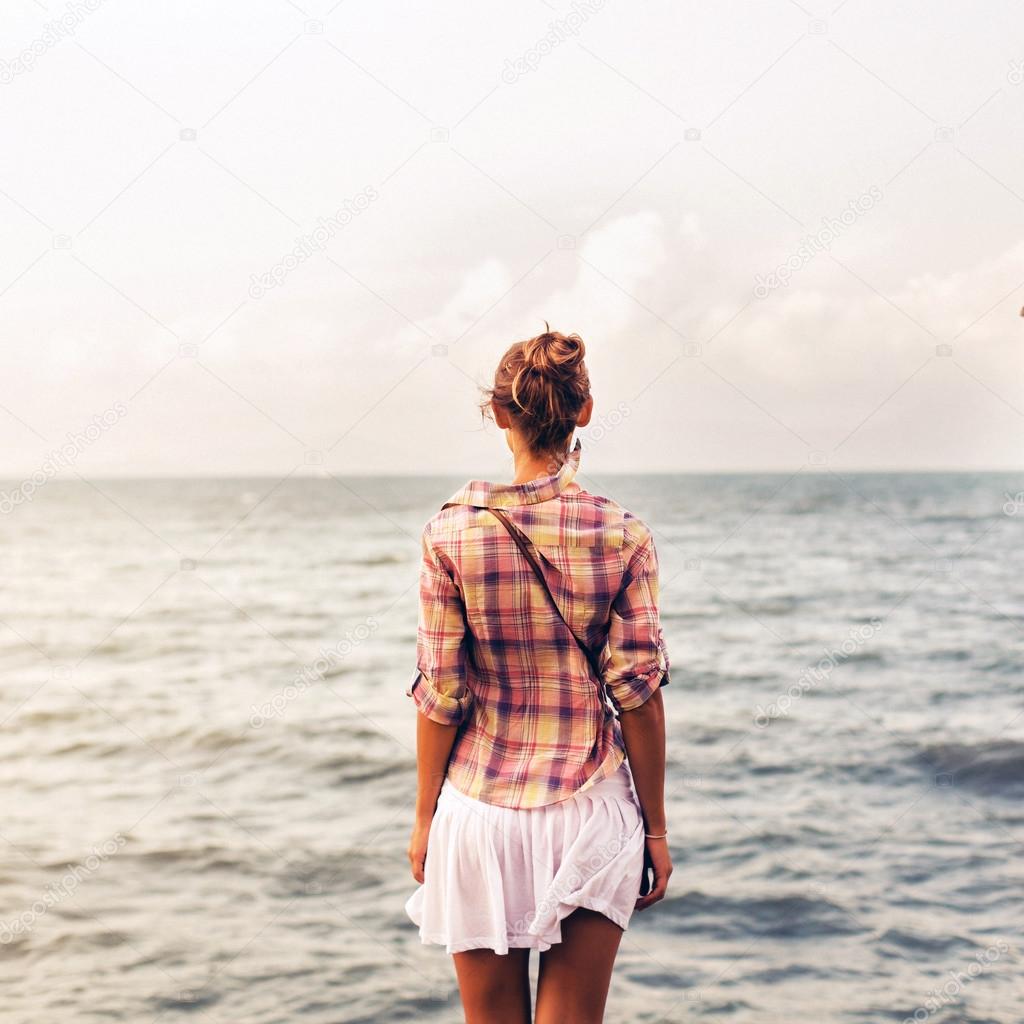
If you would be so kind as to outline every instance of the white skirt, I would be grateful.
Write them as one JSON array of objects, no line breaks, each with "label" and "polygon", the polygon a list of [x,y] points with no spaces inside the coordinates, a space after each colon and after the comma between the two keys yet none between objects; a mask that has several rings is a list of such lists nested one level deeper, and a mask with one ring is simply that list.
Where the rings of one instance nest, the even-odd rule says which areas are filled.
[{"label": "white skirt", "polygon": [[445,778],[429,832],[423,882],[405,903],[406,912],[418,927],[422,943],[444,944],[448,954],[483,947],[504,955],[512,948],[533,948],[542,952],[561,940],[561,921],[579,906],[602,913],[625,931],[639,895],[645,844],[643,821],[626,760],[613,775],[563,801],[536,808],[510,808],[478,801],[458,791]]}]

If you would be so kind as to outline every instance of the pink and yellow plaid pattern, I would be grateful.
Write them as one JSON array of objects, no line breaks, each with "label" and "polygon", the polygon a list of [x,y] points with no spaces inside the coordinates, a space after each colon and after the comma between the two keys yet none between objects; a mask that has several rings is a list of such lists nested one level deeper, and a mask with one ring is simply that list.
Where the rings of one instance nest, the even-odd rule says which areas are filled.
[{"label": "pink and yellow plaid pattern", "polygon": [[[557,474],[517,486],[471,480],[430,519],[422,532],[416,672],[407,692],[420,712],[436,722],[459,725],[447,771],[452,786],[474,798],[508,807],[536,807],[563,800],[613,774],[626,756],[616,712],[638,707],[668,680],[669,661],[659,620],[657,552],[648,526],[610,499],[587,493],[574,480],[582,448],[579,440]],[[556,614],[527,561],[489,507],[501,507],[533,543],[556,601],[578,635],[598,653],[610,705],[603,699],[584,656]]]}]

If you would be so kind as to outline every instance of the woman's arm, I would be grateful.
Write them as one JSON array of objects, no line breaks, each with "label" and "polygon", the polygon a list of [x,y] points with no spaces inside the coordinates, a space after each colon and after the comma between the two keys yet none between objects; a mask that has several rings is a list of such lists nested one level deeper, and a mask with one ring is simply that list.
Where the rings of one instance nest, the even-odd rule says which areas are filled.
[{"label": "woman's arm", "polygon": [[666,831],[666,818],[664,804],[664,786],[666,762],[665,718],[662,694],[659,688],[640,707],[620,713],[620,725],[636,792],[642,811],[646,833],[660,835]]},{"label": "woman's arm", "polygon": [[[664,785],[666,762],[665,712],[661,688],[669,682],[669,659],[660,625],[658,563],[657,553],[650,531],[644,528],[624,577],[622,588],[612,605],[603,676],[610,698],[618,711],[623,741],[644,823],[646,833],[659,836],[666,832]],[[672,867],[667,839],[646,839],[645,863],[654,869],[654,885],[648,894],[638,899],[635,909],[644,909],[664,897]]]},{"label": "woman's arm", "polygon": [[[664,783],[666,762],[665,723],[663,698],[659,687],[640,707],[620,712],[620,724],[635,789],[641,808],[646,834],[665,836],[667,828],[664,800]],[[645,872],[648,866],[653,867],[654,881],[651,890],[636,901],[635,909],[642,910],[664,898],[673,868],[667,837],[658,839],[645,838]]]},{"label": "woman's arm", "polygon": [[418,780],[414,824],[407,851],[414,879],[422,885],[429,829],[436,807],[437,799],[446,774],[448,761],[459,725],[442,724],[418,713],[416,735]]},{"label": "woman's arm", "polygon": [[417,709],[417,792],[414,823],[408,849],[413,877],[422,884],[429,829],[459,727],[470,714],[473,696],[467,685],[466,631],[465,614],[461,594],[449,568],[438,556],[429,539],[429,523],[422,533],[419,587],[419,615],[417,633],[417,669],[407,693],[412,698]]}]

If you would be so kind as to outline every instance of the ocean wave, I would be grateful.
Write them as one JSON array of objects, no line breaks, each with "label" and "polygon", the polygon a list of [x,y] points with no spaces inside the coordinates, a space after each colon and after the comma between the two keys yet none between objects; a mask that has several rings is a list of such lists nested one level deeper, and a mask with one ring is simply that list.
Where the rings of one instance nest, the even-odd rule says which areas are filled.
[{"label": "ocean wave", "polygon": [[1024,670],[1024,656],[1014,656],[1008,652],[1004,655],[996,658],[979,667],[979,672],[984,675],[994,674],[999,675],[1013,675],[1016,679]]},{"label": "ocean wave", "polygon": [[839,661],[839,665],[850,664],[860,664],[881,665],[885,664],[885,658],[883,654],[876,650],[869,650],[857,649],[847,655],[843,654]]},{"label": "ocean wave", "polygon": [[935,956],[960,950],[968,951],[976,945],[969,939],[958,935],[940,934],[927,934],[906,929],[890,928],[881,935],[877,941],[884,946],[896,947],[898,950]]},{"label": "ocean wave", "polygon": [[[740,976],[744,982],[761,985],[785,984],[799,977],[826,980],[834,977],[840,969],[835,964],[815,965],[804,963],[794,963],[779,967],[766,968],[744,973]],[[855,975],[860,972],[846,971],[850,976]]]},{"label": "ocean wave", "polygon": [[1013,740],[994,740],[976,743],[945,743],[926,745],[916,756],[917,763],[935,773],[937,785],[963,786],[979,793],[995,795],[1007,795],[1024,788],[1024,742]]},{"label": "ocean wave", "polygon": [[708,895],[697,891],[691,891],[679,897],[668,897],[662,902],[673,931],[684,933],[694,932],[722,940],[735,940],[754,937],[769,938],[818,938],[862,933],[866,929],[838,906],[826,898],[797,895],[746,898]]},{"label": "ocean wave", "polygon": [[970,660],[974,656],[974,652],[971,650],[960,648],[945,649],[939,648],[924,653],[924,660],[945,662],[946,661],[957,662]]},{"label": "ocean wave", "polygon": [[368,555],[358,558],[350,558],[338,561],[340,565],[366,567],[374,567],[378,566],[411,564],[410,559],[407,555],[398,553],[380,553],[373,555]]},{"label": "ocean wave", "polygon": [[154,868],[169,869],[179,865],[187,869],[189,873],[198,875],[207,872],[225,871],[240,877],[259,875],[259,869],[249,853],[237,850],[233,851],[220,845],[211,844],[192,847],[183,846],[173,847],[169,846],[145,851],[123,852],[119,855],[119,862],[127,868],[133,863],[137,864],[144,873]]},{"label": "ocean wave", "polygon": [[938,524],[942,525],[957,524],[981,524],[1000,520],[1004,518],[1004,514],[1000,512],[995,513],[987,512],[979,515],[959,514],[935,514],[920,515],[913,518],[913,522],[917,524]]},{"label": "ocean wave", "polygon": [[306,897],[315,898],[359,892],[379,890],[389,878],[390,868],[378,859],[368,855],[367,849],[360,848],[289,861],[285,872],[274,881],[271,888],[274,895],[289,901]]},{"label": "ocean wave", "polygon": [[175,1011],[189,1013],[206,1010],[220,1001],[221,995],[207,988],[200,991],[185,991],[175,996],[150,997],[147,1004],[152,1012],[156,1014],[158,1018]]}]

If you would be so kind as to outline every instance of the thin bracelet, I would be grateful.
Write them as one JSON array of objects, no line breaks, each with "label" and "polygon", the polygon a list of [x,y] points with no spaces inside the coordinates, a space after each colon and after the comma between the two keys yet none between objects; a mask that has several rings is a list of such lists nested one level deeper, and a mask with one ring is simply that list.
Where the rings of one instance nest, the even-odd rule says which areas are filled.
[{"label": "thin bracelet", "polygon": [[667,830],[665,833],[658,835],[654,835],[645,833],[645,838],[654,839],[661,839],[666,838],[668,833],[667,834]]}]

